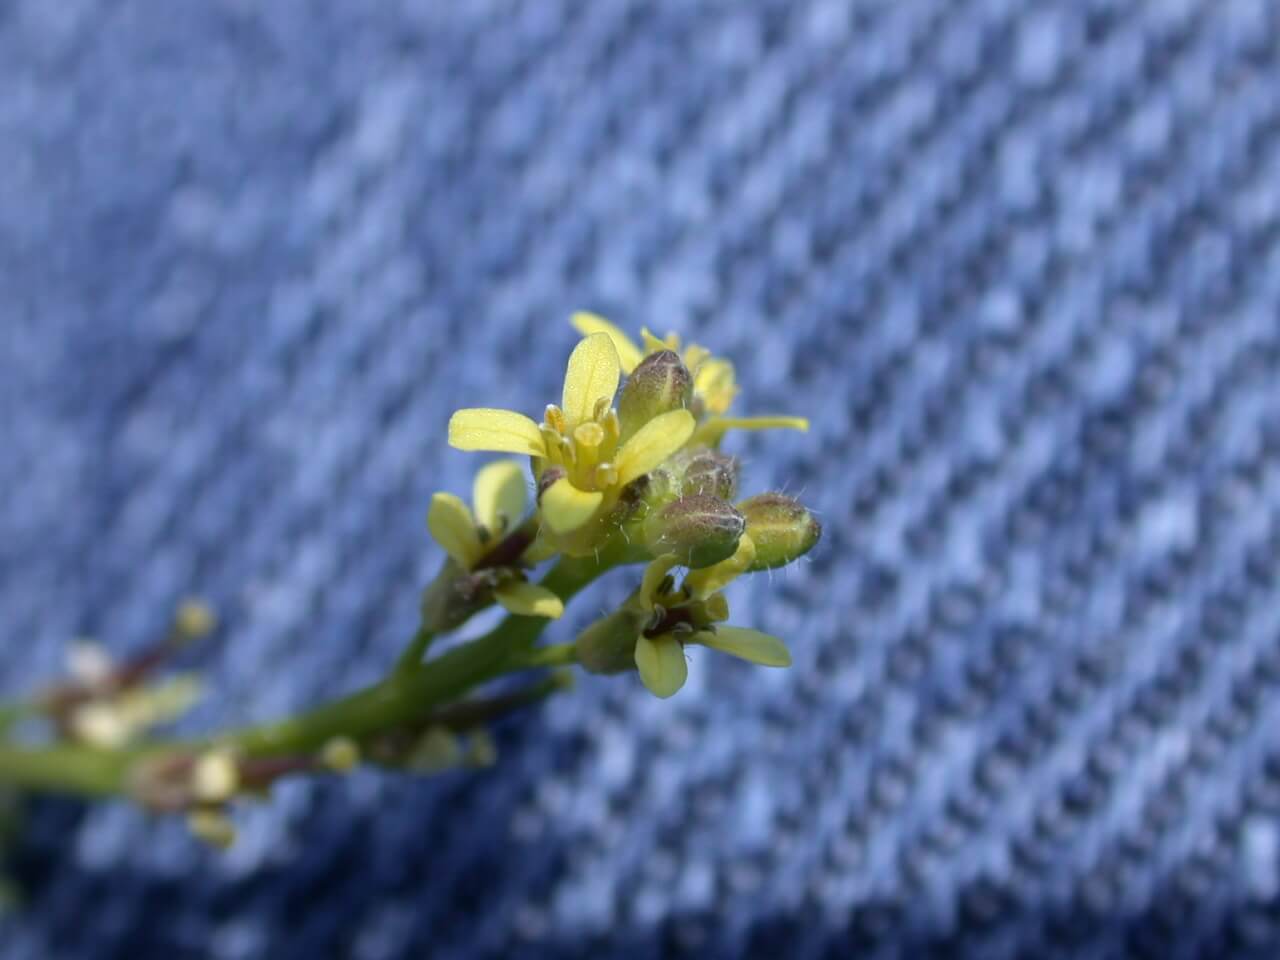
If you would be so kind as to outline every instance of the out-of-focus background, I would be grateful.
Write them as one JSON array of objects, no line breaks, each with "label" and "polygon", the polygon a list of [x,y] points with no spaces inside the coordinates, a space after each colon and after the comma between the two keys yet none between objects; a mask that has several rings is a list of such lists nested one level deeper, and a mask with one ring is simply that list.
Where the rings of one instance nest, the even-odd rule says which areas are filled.
[{"label": "out-of-focus background", "polygon": [[[744,413],[806,412],[813,432],[733,438],[754,491],[781,486],[820,509],[828,535],[808,563],[734,589],[735,617],[788,639],[796,666],[771,672],[695,654],[689,687],[664,704],[627,679],[599,680],[502,730],[497,769],[424,780],[363,773],[342,782],[295,782],[239,816],[241,844],[220,855],[127,805],[38,802],[10,862],[27,902],[0,922],[4,958],[291,957],[1276,957],[1280,944],[1280,19],[1267,0],[612,2],[189,2],[5,0],[0,13],[0,690],[13,694],[58,675],[68,639],[89,634],[122,653],[154,637],[184,594],[210,596],[226,626],[201,660],[215,694],[188,727],[268,718],[376,678],[414,625],[416,587],[440,561],[422,523],[432,490],[465,491],[478,460],[445,448],[446,415],[462,404],[538,410],[557,393],[576,307],[695,337],[738,363]],[[613,582],[579,613],[591,615],[628,588]]]}]

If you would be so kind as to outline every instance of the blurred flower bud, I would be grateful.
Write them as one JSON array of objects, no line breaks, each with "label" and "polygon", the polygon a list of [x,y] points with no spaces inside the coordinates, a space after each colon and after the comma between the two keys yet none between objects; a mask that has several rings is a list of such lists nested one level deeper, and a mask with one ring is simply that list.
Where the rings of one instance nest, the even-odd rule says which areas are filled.
[{"label": "blurred flower bud", "polygon": [[492,736],[485,728],[480,728],[470,732],[463,755],[463,762],[468,766],[478,768],[486,768],[491,767],[497,762],[497,748]]},{"label": "blurred flower bud", "polygon": [[347,773],[354,769],[360,762],[360,750],[355,741],[348,737],[340,736],[331,739],[325,743],[321,751],[320,758],[322,765],[329,770],[336,773]]},{"label": "blurred flower bud", "polygon": [[201,803],[221,803],[231,798],[240,787],[240,770],[234,753],[226,748],[214,748],[197,757],[192,769],[190,786],[193,798]]},{"label": "blurred flower bud", "polygon": [[642,527],[644,539],[650,551],[656,555],[671,553],[678,557],[680,563],[691,568],[708,567],[733,555],[746,526],[744,516],[730,504],[711,495],[696,494],[683,497],[653,511],[645,518]]},{"label": "blurred flower bud", "polygon": [[648,356],[634,368],[619,396],[617,409],[624,440],[659,415],[673,410],[687,408],[691,402],[693,382],[691,374],[674,350],[662,350]]},{"label": "blurred flower bud", "polygon": [[758,495],[741,502],[737,506],[746,519],[746,531],[755,546],[755,558],[748,570],[753,572],[785,566],[807,553],[820,539],[821,525],[811,512],[796,500],[781,493],[773,492]]},{"label": "blurred flower bud", "polygon": [[456,734],[443,727],[436,726],[429,729],[414,743],[404,762],[405,767],[412,772],[428,774],[441,772],[459,765],[463,759],[461,745]]},{"label": "blurred flower bud", "polygon": [[589,672],[603,674],[623,672],[634,668],[634,650],[647,614],[624,608],[591,623],[579,634],[575,641],[579,663]]},{"label": "blurred flower bud", "polygon": [[217,626],[216,614],[209,605],[200,600],[192,598],[184,601],[175,612],[173,627],[176,641],[182,642],[200,639],[212,632]]},{"label": "blurred flower bud", "polygon": [[236,837],[236,830],[230,818],[221,809],[200,808],[191,812],[187,818],[188,829],[198,839],[218,849],[226,849],[234,844]]},{"label": "blurred flower bud", "polygon": [[682,484],[682,495],[703,494],[729,500],[736,494],[740,464],[737,458],[711,449],[701,449],[690,454],[684,462],[684,474]]}]

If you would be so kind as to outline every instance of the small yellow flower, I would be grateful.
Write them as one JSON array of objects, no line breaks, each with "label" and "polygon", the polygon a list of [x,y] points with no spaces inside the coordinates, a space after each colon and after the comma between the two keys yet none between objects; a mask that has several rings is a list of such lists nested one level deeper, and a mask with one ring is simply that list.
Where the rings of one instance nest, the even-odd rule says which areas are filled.
[{"label": "small yellow flower", "polygon": [[700,644],[760,665],[783,667],[791,665],[790,653],[780,639],[752,629],[721,625],[728,616],[727,603],[721,590],[749,568],[754,561],[755,549],[749,537],[743,536],[734,555],[721,563],[686,574],[678,589],[669,573],[680,563],[674,554],[662,555],[647,566],[636,602],[649,615],[645,627],[637,639],[634,656],[635,664],[646,687],[658,697],[669,698],[683,686],[687,678],[687,666],[682,648],[689,643]]},{"label": "small yellow flower", "polygon": [[658,339],[646,329],[642,330],[643,349],[615,325],[593,313],[577,312],[571,319],[572,326],[585,335],[604,335],[610,338],[620,359],[622,371],[629,374],[647,355],[664,350],[676,351],[693,376],[694,408],[700,422],[692,440],[692,445],[715,446],[729,429],[755,430],[780,428],[807,431],[809,424],[806,418],[783,416],[740,417],[725,416],[738,392],[734,368],[728,360],[712,356],[705,348],[691,343],[682,350],[679,335],[670,332],[665,338]]},{"label": "small yellow flower", "polygon": [[[526,509],[527,493],[524,472],[519,460],[499,460],[485,466],[477,473],[473,486],[473,512],[458,496],[448,493],[435,493],[428,514],[428,527],[432,536],[462,571],[471,572],[485,559],[489,550],[522,519]],[[563,613],[563,604],[559,597],[546,588],[527,582],[509,568],[502,568],[508,576],[501,576],[494,589],[494,598],[508,611],[520,615],[557,618]]]},{"label": "small yellow flower", "polygon": [[593,536],[569,536],[589,531],[588,525],[609,515],[623,487],[654,469],[683,447],[695,430],[694,416],[680,408],[652,418],[623,443],[619,421],[612,404],[622,372],[622,364],[610,335],[596,334],[585,337],[570,355],[563,387],[562,405],[548,405],[542,425],[517,412],[484,408],[458,410],[449,422],[449,443],[459,450],[522,453],[532,457],[535,476],[540,480],[551,470],[554,478],[543,490],[539,501],[543,520],[559,547],[572,553],[589,553],[597,544]]}]

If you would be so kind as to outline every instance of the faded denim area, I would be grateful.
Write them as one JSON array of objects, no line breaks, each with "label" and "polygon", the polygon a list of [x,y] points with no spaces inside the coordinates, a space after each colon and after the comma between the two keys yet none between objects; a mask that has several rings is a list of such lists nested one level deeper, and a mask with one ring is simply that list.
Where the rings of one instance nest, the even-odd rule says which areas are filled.
[{"label": "faded denim area", "polygon": [[[747,492],[786,488],[820,510],[827,537],[801,565],[733,586],[734,619],[786,638],[797,661],[790,671],[766,671],[693,649],[688,688],[659,703],[634,678],[600,679],[500,729],[498,768],[425,780],[379,774],[292,783],[238,815],[242,842],[223,856],[128,805],[38,801],[9,863],[28,901],[0,923],[0,955],[7,958],[789,957],[1276,957],[1280,927],[1280,8],[1264,0],[589,2],[3,0],[0,30],[0,690],[12,694],[57,676],[69,638],[91,634],[121,653],[154,637],[184,594],[208,595],[226,626],[194,659],[215,693],[183,729],[271,718],[377,678],[414,628],[416,590],[441,560],[423,525],[432,490],[466,491],[480,459],[447,449],[444,424],[454,407],[484,405],[538,412],[557,396],[575,308],[694,337],[738,363],[742,413],[807,413],[813,431],[731,437],[748,464]],[[630,589],[627,575],[602,584],[551,632],[559,640]]]}]

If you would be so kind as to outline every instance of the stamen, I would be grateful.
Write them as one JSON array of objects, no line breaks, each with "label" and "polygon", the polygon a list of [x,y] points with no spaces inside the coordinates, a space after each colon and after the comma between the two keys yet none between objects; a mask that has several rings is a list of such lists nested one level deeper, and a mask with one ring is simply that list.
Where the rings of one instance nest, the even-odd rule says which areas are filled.
[{"label": "stamen", "polygon": [[620,423],[617,411],[611,408],[600,422],[604,430],[605,436],[604,446],[612,452],[620,439]]},{"label": "stamen", "polygon": [[574,445],[576,449],[578,469],[585,471],[589,470],[595,466],[599,459],[601,451],[601,445],[605,439],[605,430],[596,422],[587,422],[576,427],[573,434]]},{"label": "stamen", "polygon": [[570,467],[576,466],[577,457],[574,443],[568,438],[560,436],[558,446],[562,458],[561,462]]},{"label": "stamen", "polygon": [[562,434],[549,424],[545,423],[539,427],[550,460],[554,463],[561,463],[565,461],[558,459],[563,441]]},{"label": "stamen", "polygon": [[567,428],[567,423],[562,410],[556,404],[548,404],[545,410],[544,417],[544,423],[558,433],[563,434]]},{"label": "stamen", "polygon": [[616,485],[618,481],[618,472],[616,467],[611,463],[602,463],[595,467],[595,488],[602,490],[607,489]]}]

